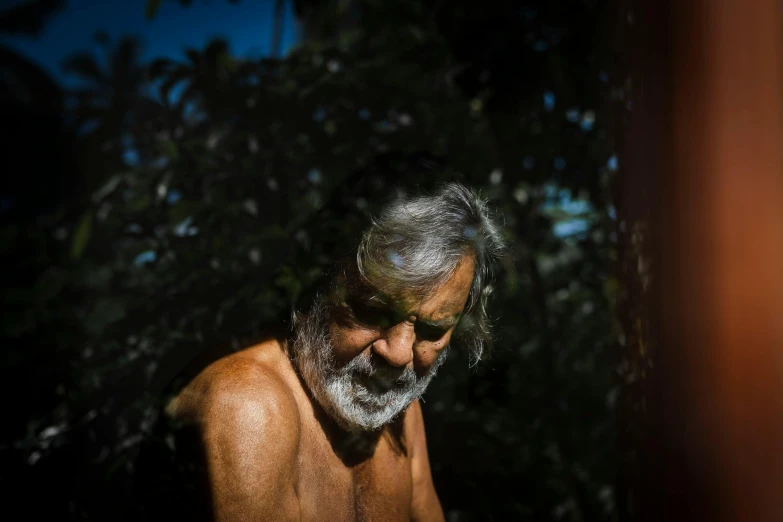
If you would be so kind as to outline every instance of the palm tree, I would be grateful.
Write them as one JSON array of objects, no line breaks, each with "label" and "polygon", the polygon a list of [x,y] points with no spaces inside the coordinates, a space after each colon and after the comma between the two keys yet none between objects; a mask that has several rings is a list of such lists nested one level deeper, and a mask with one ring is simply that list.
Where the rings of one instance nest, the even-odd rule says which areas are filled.
[{"label": "palm tree", "polygon": [[64,71],[76,77],[79,86],[69,91],[75,102],[73,113],[75,126],[87,134],[99,133],[115,138],[127,130],[129,125],[139,118],[140,105],[145,105],[147,100],[144,95],[145,79],[145,68],[139,61],[141,44],[134,37],[124,37],[112,48],[108,36],[99,32],[94,38],[103,50],[106,66],[102,66],[94,55],[84,52],[75,53],[65,60],[63,67]]}]

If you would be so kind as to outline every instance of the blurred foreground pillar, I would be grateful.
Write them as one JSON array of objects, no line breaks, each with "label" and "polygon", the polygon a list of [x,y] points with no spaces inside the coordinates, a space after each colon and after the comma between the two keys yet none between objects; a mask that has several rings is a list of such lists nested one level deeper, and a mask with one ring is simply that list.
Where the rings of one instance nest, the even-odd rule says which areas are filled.
[{"label": "blurred foreground pillar", "polygon": [[653,296],[650,306],[656,352],[647,395],[642,488],[633,511],[639,520],[686,520],[783,522],[783,11],[780,0],[638,0],[632,19],[638,30],[629,32],[633,73],[633,109],[625,149],[623,196],[626,205],[649,205],[635,212],[652,220]]}]

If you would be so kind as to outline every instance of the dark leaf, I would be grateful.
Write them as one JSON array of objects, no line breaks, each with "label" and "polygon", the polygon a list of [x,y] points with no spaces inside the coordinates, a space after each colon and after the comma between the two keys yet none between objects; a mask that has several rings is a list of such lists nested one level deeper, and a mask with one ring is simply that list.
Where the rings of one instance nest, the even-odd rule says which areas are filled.
[{"label": "dark leaf", "polygon": [[88,53],[81,52],[72,55],[64,60],[62,66],[63,71],[69,73],[77,75],[84,80],[88,80],[97,84],[103,83],[106,78],[94,56]]},{"label": "dark leaf", "polygon": [[148,21],[154,18],[161,4],[161,0],[147,0],[145,8],[145,16]]}]

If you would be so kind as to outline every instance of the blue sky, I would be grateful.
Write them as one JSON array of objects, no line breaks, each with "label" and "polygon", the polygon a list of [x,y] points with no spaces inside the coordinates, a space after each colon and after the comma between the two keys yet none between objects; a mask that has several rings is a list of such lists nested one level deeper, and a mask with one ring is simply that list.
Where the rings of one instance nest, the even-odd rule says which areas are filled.
[{"label": "blue sky", "polygon": [[[62,73],[60,66],[64,58],[76,51],[99,51],[91,36],[99,30],[105,31],[115,40],[125,35],[138,35],[143,43],[143,60],[165,57],[179,59],[185,47],[202,48],[212,38],[220,36],[227,39],[234,54],[238,56],[256,57],[268,55],[271,49],[274,6],[274,0],[241,0],[237,5],[224,0],[194,0],[191,6],[184,7],[174,0],[163,0],[154,20],[146,20],[144,16],[145,0],[67,0],[66,7],[53,17],[39,37],[2,37],[0,41],[16,49],[47,71],[62,85],[69,84],[68,77]],[[286,14],[283,27],[282,52],[286,52],[298,41],[298,32],[290,0],[286,4]]]}]

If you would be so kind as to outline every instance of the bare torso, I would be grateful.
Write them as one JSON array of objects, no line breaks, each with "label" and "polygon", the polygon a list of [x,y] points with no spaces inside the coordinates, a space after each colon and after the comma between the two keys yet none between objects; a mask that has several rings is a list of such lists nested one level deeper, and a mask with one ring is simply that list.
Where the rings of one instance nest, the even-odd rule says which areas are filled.
[{"label": "bare torso", "polygon": [[[278,464],[292,471],[279,477],[287,484],[266,484],[262,479],[251,486],[260,489],[274,487],[282,508],[275,511],[274,520],[337,521],[399,521],[417,519],[442,520],[442,513],[431,485],[428,461],[425,474],[422,465],[413,461],[417,451],[426,462],[426,454],[420,408],[416,401],[396,421],[377,432],[362,436],[351,436],[339,430],[307,393],[284,348],[279,342],[270,341],[223,358],[209,366],[187,385],[172,403],[168,413],[181,420],[193,420],[206,426],[215,422],[215,409],[206,406],[216,389],[232,388],[242,390],[239,395],[245,401],[245,389],[257,388],[262,378],[276,383],[259,394],[251,391],[249,396],[263,400],[267,392],[279,419],[286,419],[285,430],[278,432],[278,436],[289,437],[295,443],[290,452],[267,449],[263,437],[240,436],[245,431],[239,428],[237,437],[221,438],[221,446],[234,446],[242,466],[253,466],[253,459],[287,460]],[[231,496],[232,484],[213,484],[213,496]],[[223,466],[222,451],[216,451],[209,468]],[[427,491],[432,488],[431,498],[414,499],[414,489]],[[233,477],[244,471],[234,469],[228,476]],[[253,502],[253,495],[246,495],[244,502]],[[209,469],[214,481],[222,480]],[[413,488],[423,482],[425,487]]]}]

